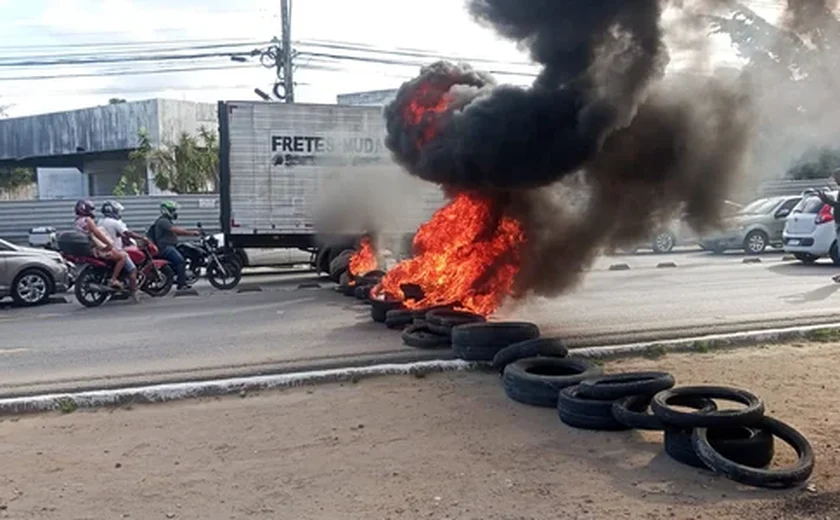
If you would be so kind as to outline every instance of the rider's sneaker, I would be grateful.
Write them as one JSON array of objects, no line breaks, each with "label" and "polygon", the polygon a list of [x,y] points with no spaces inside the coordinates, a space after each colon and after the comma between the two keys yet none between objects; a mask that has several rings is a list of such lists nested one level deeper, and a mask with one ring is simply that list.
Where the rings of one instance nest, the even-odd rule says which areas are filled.
[{"label": "rider's sneaker", "polygon": [[131,293],[131,298],[134,303],[139,303],[140,299],[138,292],[137,293],[136,291]]}]

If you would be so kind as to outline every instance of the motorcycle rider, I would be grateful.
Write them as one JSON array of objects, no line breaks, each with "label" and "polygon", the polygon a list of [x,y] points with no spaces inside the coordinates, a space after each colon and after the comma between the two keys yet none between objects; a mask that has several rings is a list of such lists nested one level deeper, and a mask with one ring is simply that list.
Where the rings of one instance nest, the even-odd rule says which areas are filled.
[{"label": "motorcycle rider", "polygon": [[160,208],[161,214],[149,229],[148,237],[157,245],[160,251],[160,256],[174,266],[177,274],[177,290],[189,289],[186,280],[186,263],[181,253],[177,250],[178,236],[200,236],[199,232],[185,229],[174,225],[178,217],[177,213],[179,206],[176,202],[167,200],[161,203]]},{"label": "motorcycle rider", "polygon": [[[131,239],[133,239],[145,242],[145,238],[141,235],[131,232],[122,220],[121,213],[124,208],[118,201],[106,201],[102,206],[100,210],[104,217],[98,221],[98,226],[106,232],[117,250],[124,251],[124,245]],[[130,285],[130,290],[132,298],[137,302],[137,267],[127,254],[124,268],[129,275]]]},{"label": "motorcycle rider", "polygon": [[116,262],[109,285],[118,289],[123,289],[123,284],[119,281],[119,277],[128,257],[126,252],[115,248],[108,234],[94,222],[95,206],[91,200],[78,200],[75,205],[75,213],[74,228],[79,232],[89,237],[93,254],[98,258],[106,259]]}]

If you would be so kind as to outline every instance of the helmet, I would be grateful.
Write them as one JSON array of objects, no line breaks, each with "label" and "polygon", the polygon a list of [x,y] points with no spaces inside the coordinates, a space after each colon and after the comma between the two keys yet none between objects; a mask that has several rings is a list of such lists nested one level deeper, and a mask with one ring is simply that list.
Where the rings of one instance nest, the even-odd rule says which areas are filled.
[{"label": "helmet", "polygon": [[78,200],[75,205],[75,212],[76,216],[81,217],[91,217],[95,216],[95,206],[93,202],[89,200]]},{"label": "helmet", "polygon": [[177,220],[177,213],[179,206],[177,202],[169,200],[162,202],[160,206],[161,214],[166,217],[173,221]]},{"label": "helmet", "polygon": [[105,217],[112,218],[117,220],[121,220],[121,213],[124,208],[123,205],[116,201],[106,201],[101,208],[101,212]]}]

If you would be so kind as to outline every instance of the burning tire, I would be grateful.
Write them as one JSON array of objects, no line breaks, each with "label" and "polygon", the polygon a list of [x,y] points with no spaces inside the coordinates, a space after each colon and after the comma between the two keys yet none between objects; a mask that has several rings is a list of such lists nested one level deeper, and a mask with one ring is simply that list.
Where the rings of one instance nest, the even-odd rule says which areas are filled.
[{"label": "burning tire", "polygon": [[616,420],[612,413],[612,399],[592,399],[582,396],[580,384],[562,389],[559,393],[557,401],[558,413],[560,419],[563,423],[576,428],[593,430],[614,431],[626,430],[630,428]]},{"label": "burning tire", "polygon": [[487,320],[482,316],[473,313],[448,309],[433,309],[424,315],[431,331],[441,335],[451,336],[453,327],[472,323],[483,323]]},{"label": "burning tire", "polygon": [[411,310],[401,309],[395,309],[386,312],[385,324],[388,328],[397,329],[402,329],[407,326],[412,325],[414,320],[413,313]]},{"label": "burning tire", "polygon": [[492,361],[492,367],[501,371],[508,365],[518,360],[522,359],[540,357],[565,358],[568,354],[568,350],[563,340],[558,338],[539,338],[515,343],[502,349],[495,355]]},{"label": "burning tire", "polygon": [[329,273],[330,278],[337,283],[339,283],[341,275],[347,272],[349,267],[350,257],[353,255],[354,251],[349,249],[343,251],[330,262]]},{"label": "burning tire", "polygon": [[[719,454],[739,464],[753,468],[762,468],[768,466],[774,457],[774,440],[771,434],[760,429],[742,426],[733,427],[708,429],[707,439]],[[664,436],[664,450],[673,459],[683,464],[702,469],[710,469],[701,459],[692,444],[692,430],[674,429],[666,429]]]},{"label": "burning tire", "polygon": [[491,361],[498,352],[509,345],[526,340],[539,338],[540,331],[536,324],[525,322],[494,322],[492,323],[471,323],[453,327],[451,332],[453,348],[456,356],[467,361]]},{"label": "burning tire", "polygon": [[406,345],[418,348],[427,349],[446,348],[450,346],[450,339],[446,336],[439,335],[422,326],[412,325],[405,329],[402,333],[402,339]]},{"label": "burning tire", "polygon": [[587,360],[570,358],[531,358],[519,360],[506,366],[503,375],[503,385],[506,395],[513,400],[527,404],[544,407],[556,407],[560,391],[564,388],[576,385],[585,379],[601,375],[603,371],[601,367]]},{"label": "burning tire", "polygon": [[387,318],[387,312],[391,310],[402,308],[402,302],[395,300],[381,300],[371,299],[371,316],[374,321],[380,323],[385,323]]}]

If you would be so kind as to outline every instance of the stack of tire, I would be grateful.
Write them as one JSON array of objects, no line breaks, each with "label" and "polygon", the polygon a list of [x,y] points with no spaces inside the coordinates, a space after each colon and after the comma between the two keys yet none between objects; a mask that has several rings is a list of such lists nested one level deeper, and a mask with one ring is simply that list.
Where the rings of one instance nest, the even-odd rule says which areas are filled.
[{"label": "stack of tire", "polygon": [[[570,358],[533,357],[522,359],[497,359],[494,364],[503,366],[503,386],[508,397],[519,402],[544,407],[556,406],[560,420],[567,425],[580,429],[610,431],[637,429],[663,432],[664,451],[674,460],[693,467],[707,469],[745,485],[769,488],[789,488],[805,483],[813,471],[814,461],[813,449],[803,435],[788,425],[764,414],[764,402],[752,393],[735,388],[712,386],[675,387],[675,377],[665,372],[637,372],[603,375],[599,367],[587,361]],[[786,468],[769,468],[774,458],[774,436],[791,445],[799,456],[797,462]],[[745,405],[737,409],[719,410],[715,400],[733,401]]]}]

